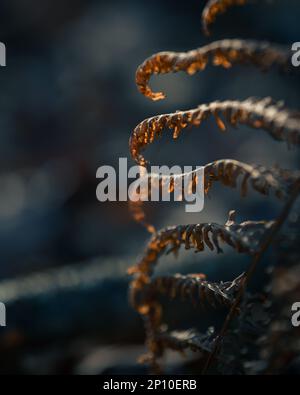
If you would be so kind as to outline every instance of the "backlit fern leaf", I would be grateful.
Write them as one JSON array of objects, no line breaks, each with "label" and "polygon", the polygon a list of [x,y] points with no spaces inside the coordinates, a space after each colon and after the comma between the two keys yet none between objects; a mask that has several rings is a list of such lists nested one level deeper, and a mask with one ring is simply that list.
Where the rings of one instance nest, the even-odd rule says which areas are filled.
[{"label": "backlit fern leaf", "polygon": [[153,92],[149,85],[149,80],[153,74],[163,74],[182,71],[192,75],[199,71],[204,70],[208,64],[229,68],[236,64],[249,65],[253,65],[264,71],[268,70],[273,66],[278,66],[280,70],[287,71],[291,69],[290,64],[291,53],[288,49],[265,42],[260,42],[248,40],[232,39],[226,39],[211,43],[203,47],[187,52],[161,52],[153,55],[144,61],[138,68],[136,74],[136,83],[140,92],[147,97],[153,100],[160,100],[165,98],[164,92]]},{"label": "backlit fern leaf", "polygon": [[[240,180],[242,195],[246,195],[248,183],[256,191],[264,195],[273,192],[276,197],[286,201],[280,214],[275,221],[264,221],[236,223],[234,219],[234,212],[230,212],[228,220],[224,225],[209,223],[190,225],[172,226],[157,232],[146,220],[141,199],[131,204],[134,217],[153,233],[144,253],[138,263],[128,270],[133,276],[130,289],[130,297],[132,305],[143,317],[146,333],[146,344],[149,352],[144,359],[151,367],[153,372],[161,372],[158,360],[167,348],[179,351],[187,349],[208,353],[208,357],[203,369],[204,374],[210,367],[212,362],[220,358],[220,348],[230,324],[238,311],[248,283],[263,255],[274,241],[290,212],[292,207],[300,193],[299,172],[259,166],[253,166],[230,159],[212,162],[204,167],[204,189],[207,194],[214,182],[218,181],[227,186],[236,188]],[[132,133],[130,140],[130,150],[132,158],[140,165],[146,167],[147,163],[141,152],[161,135],[165,129],[171,130],[174,138],[178,138],[182,130],[190,126],[198,126],[212,115],[223,132],[226,128],[226,123],[231,126],[246,125],[252,128],[265,130],[275,140],[288,142],[288,145],[300,145],[300,112],[285,109],[282,102],[274,102],[271,98],[259,99],[251,98],[243,101],[231,100],[200,105],[196,109],[155,116],[141,122]],[[222,40],[187,53],[162,52],[149,57],[138,69],[136,75],[136,83],[141,93],[153,100],[159,100],[165,97],[162,92],[153,92],[149,85],[150,77],[155,74],[183,71],[191,74],[204,69],[209,62],[217,66],[228,68],[235,64],[252,64],[265,71],[276,65],[285,70],[290,70],[290,51],[265,43],[241,40]],[[221,244],[226,244],[238,252],[252,255],[252,261],[245,275],[239,277],[231,283],[210,283],[203,274],[152,277],[160,256],[170,252],[177,253],[181,246],[199,252],[207,248],[222,252]],[[213,338],[211,336],[205,337],[191,330],[184,332],[168,332],[162,321],[163,309],[159,299],[160,294],[171,298],[180,297],[194,304],[207,302],[211,305],[231,305],[230,311],[218,336]],[[225,12],[230,6],[246,4],[249,0],[209,0],[203,12],[203,25],[206,32],[219,14]],[[149,187],[155,184],[159,189],[167,183],[170,193],[174,191],[175,179],[184,175],[172,176],[151,175],[147,180]],[[189,186],[192,192],[199,180],[195,170]]]},{"label": "backlit fern leaf", "polygon": [[[217,101],[207,104],[200,105],[195,109],[156,116],[146,119],[137,126],[132,133],[130,140],[130,150],[132,158],[141,166],[145,166],[148,163],[140,152],[162,135],[164,129],[168,129],[172,131],[174,139],[178,138],[182,130],[190,126],[198,126],[212,115],[215,119],[218,126],[222,131],[226,130],[225,122],[232,126],[245,125],[255,129],[261,129],[267,131],[272,138],[279,141],[284,141],[291,145],[300,145],[300,116],[299,112],[289,110],[284,107],[282,102],[275,102],[270,98],[259,99],[255,98],[250,98],[243,101],[232,100],[222,101]],[[224,121],[220,118],[222,114]]]},{"label": "backlit fern leaf", "polygon": [[252,189],[264,195],[268,195],[272,192],[278,199],[286,199],[290,194],[293,186],[300,177],[300,171],[283,170],[277,167],[267,168],[265,166],[251,165],[234,160],[220,160],[211,163],[205,166],[204,177],[205,190],[207,194],[214,182],[220,182],[224,185],[233,188],[237,187],[239,179],[241,179],[241,192],[242,196],[246,196],[249,184],[252,188]]},{"label": "backlit fern leaf", "polygon": [[[262,166],[254,166],[234,160],[227,159],[212,162],[204,167],[204,190],[207,195],[215,182],[220,182],[225,186],[232,188],[237,188],[240,184],[241,194],[244,198],[247,194],[249,186],[254,190],[263,195],[268,195],[272,193],[278,198],[282,200],[287,199],[296,180],[300,178],[300,172],[296,171],[284,170],[277,167],[269,168]],[[155,188],[160,191],[164,188],[168,188],[170,193],[174,192],[175,185],[178,185],[178,179],[183,178],[184,175],[172,175],[168,176],[164,175],[156,175],[152,173],[147,176],[149,185],[146,196],[140,195],[140,201],[129,201],[129,208],[134,220],[142,225],[151,233],[155,232],[154,226],[146,219],[146,215],[144,209],[144,200],[148,201],[151,197],[151,193]],[[199,179],[197,170],[191,173],[189,189],[193,191],[198,183],[203,181]],[[181,194],[184,195],[184,184],[181,179]]]},{"label": "backlit fern leaf", "polygon": [[249,221],[238,224],[234,221],[235,211],[229,212],[229,217],[225,225],[221,225],[214,223],[208,223],[189,225],[172,226],[155,233],[148,244],[144,253],[138,264],[129,269],[129,274],[138,273],[148,276],[152,274],[159,257],[165,253],[177,252],[182,245],[187,249],[193,249],[197,252],[203,251],[207,247],[211,250],[216,250],[219,254],[222,250],[220,244],[225,243],[240,253],[253,253],[259,249],[261,240],[266,233],[273,225],[272,221],[268,222],[264,221],[255,222]]}]

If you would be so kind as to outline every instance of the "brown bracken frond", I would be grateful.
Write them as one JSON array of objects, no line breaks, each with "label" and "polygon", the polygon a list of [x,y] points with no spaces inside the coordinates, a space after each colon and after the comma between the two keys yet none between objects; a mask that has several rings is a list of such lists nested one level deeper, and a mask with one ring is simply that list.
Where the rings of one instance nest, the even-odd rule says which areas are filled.
[{"label": "brown bracken frond", "polygon": [[[130,296],[131,304],[142,317],[145,324],[147,353],[143,360],[150,365],[153,373],[162,373],[157,360],[162,357],[166,348],[182,352],[186,349],[202,352],[201,357],[207,356],[202,373],[206,373],[216,361],[226,364],[222,359],[221,350],[224,338],[236,314],[243,311],[242,301],[249,282],[264,254],[275,240],[289,215],[300,192],[300,172],[247,164],[229,159],[218,160],[187,174],[167,175],[147,173],[145,168],[149,165],[142,154],[143,150],[161,136],[165,129],[171,131],[174,139],[178,138],[183,130],[189,126],[198,126],[212,115],[221,131],[225,131],[227,126],[245,125],[251,128],[264,130],[275,140],[284,141],[291,145],[300,146],[300,112],[286,109],[282,102],[275,102],[270,97],[262,99],[252,98],[242,101],[234,100],[220,101],[199,105],[196,109],[155,116],[141,122],[132,133],[129,141],[131,156],[145,171],[140,186],[130,204],[134,218],[145,226],[152,234],[144,253],[136,265],[130,268],[128,272],[133,276],[130,288]],[[154,189],[157,197],[162,192],[174,193],[175,201],[184,200],[186,190],[194,194],[201,181],[206,195],[210,191],[213,184],[218,181],[224,186],[241,189],[242,196],[246,196],[248,187],[264,195],[268,195],[272,192],[276,197],[285,201],[282,211],[274,221],[267,221],[235,223],[235,212],[231,211],[225,225],[210,223],[172,226],[158,231],[147,222],[143,207],[143,201],[148,201]],[[265,42],[228,39],[214,42],[201,48],[187,52],[161,52],[149,57],[136,71],[136,83],[140,92],[152,100],[165,99],[163,92],[153,92],[149,84],[152,75],[183,71],[191,75],[206,68],[208,64],[228,68],[234,65],[254,65],[263,71],[275,66],[284,71],[291,71],[290,50]],[[221,254],[223,244],[230,246],[238,253],[244,253],[253,256],[247,272],[230,283],[209,283],[204,274],[152,276],[161,255],[172,252],[177,253],[182,245],[197,252],[203,251],[207,247]],[[214,336],[214,331],[208,330],[207,335],[201,335],[193,330],[169,332],[163,320],[163,306],[161,296],[186,300],[195,306],[207,303],[213,306],[230,306],[230,310],[218,335]],[[229,7],[246,4],[252,0],[209,0],[203,12],[203,26],[206,33],[218,15],[225,12]],[[282,362],[286,365],[287,360],[285,355]],[[296,240],[293,234],[293,245]]]},{"label": "brown bracken frond", "polygon": [[231,306],[234,301],[234,297],[240,286],[240,284],[243,278],[243,275],[232,282],[211,283],[205,280],[203,275],[195,274],[183,275],[177,274],[172,276],[162,276],[154,278],[149,285],[149,292],[153,294],[153,295],[162,294],[172,299],[179,298],[185,301],[189,301],[194,305],[203,304],[205,300],[210,306],[216,307],[220,305]]},{"label": "brown bracken frond", "polygon": [[155,101],[166,98],[163,92],[153,92],[149,85],[149,80],[153,74],[163,74],[182,71],[192,75],[205,69],[208,64],[229,68],[236,64],[253,65],[264,71],[269,69],[273,66],[278,66],[280,70],[287,71],[291,70],[290,63],[290,50],[265,42],[236,39],[226,39],[217,41],[203,47],[187,52],[161,52],[153,55],[143,62],[138,68],[136,74],[136,83],[139,90],[142,94]]},{"label": "brown bracken frond", "polygon": [[219,14],[225,13],[229,7],[236,6],[241,6],[246,4],[249,0],[209,0],[203,11],[202,15],[202,19],[203,29],[205,33],[205,34],[209,35],[210,34],[209,29],[209,25],[210,25],[215,22],[216,18]]},{"label": "brown bracken frond", "polygon": [[195,306],[199,305],[203,306],[205,302],[213,307],[222,306],[230,306],[234,303],[235,297],[244,279],[244,273],[231,282],[222,283],[214,283],[206,281],[204,275],[198,274],[193,274],[186,276],[179,275],[160,277],[144,281],[141,273],[131,285],[130,296],[132,306],[143,316],[145,324],[146,332],[147,344],[149,352],[143,357],[141,361],[150,365],[153,371],[160,372],[157,360],[163,355],[165,349],[168,348],[181,352],[187,349],[197,352],[201,352],[208,353],[212,351],[215,339],[212,332],[204,335],[200,334],[194,330],[168,332],[162,324],[162,307],[157,299],[159,294],[163,294],[173,299],[177,297],[191,301]]},{"label": "brown bracken frond", "polygon": [[[222,101],[217,101],[207,104],[200,105],[195,109],[156,116],[146,119],[137,126],[132,133],[130,140],[130,150],[132,158],[141,166],[148,165],[145,159],[140,152],[162,135],[164,129],[167,128],[172,131],[174,139],[178,138],[182,130],[189,126],[198,126],[213,114],[218,126],[222,131],[226,130],[225,122],[232,126],[236,126],[237,124],[246,125],[252,128],[265,130],[276,140],[281,141],[285,141],[290,145],[300,145],[300,117],[299,112],[292,111],[284,107],[282,102],[275,102],[270,98],[259,99],[255,98],[250,98],[243,101],[232,100]],[[224,118],[224,121],[220,118],[221,114]]]},{"label": "brown bracken frond", "polygon": [[142,283],[142,279],[138,276],[132,285],[130,295],[131,305],[142,314],[148,314],[152,306],[159,306],[158,295],[164,295],[171,299],[179,298],[183,301],[190,301],[195,307],[200,305],[204,308],[204,303],[208,304],[213,307],[224,306],[229,307],[233,304],[237,293],[244,278],[244,273],[231,282],[227,282],[215,283],[206,281],[205,275],[201,274],[195,274],[183,275],[177,274],[170,276],[160,276],[153,279],[149,278],[147,282]]},{"label": "brown bracken frond", "polygon": [[255,165],[251,165],[234,160],[228,159],[215,161],[205,166],[204,175],[205,173],[205,192],[208,193],[213,183],[219,181],[224,185],[232,188],[236,188],[238,184],[238,180],[241,179],[241,194],[243,197],[247,195],[248,185],[249,185],[256,191],[264,195],[269,195],[272,191],[276,197],[283,200],[289,196],[294,185],[297,179],[300,179],[300,171],[286,170],[281,169],[278,167],[267,168],[263,166]]},{"label": "brown bracken frond", "polygon": [[[240,184],[241,196],[246,197],[249,185],[254,190],[263,195],[268,195],[272,192],[275,196],[281,200],[285,200],[289,195],[293,186],[297,179],[300,179],[300,171],[284,170],[277,167],[267,168],[263,166],[251,165],[231,159],[223,159],[204,165],[204,190],[207,195],[215,182],[220,182],[225,186],[232,188],[237,188]],[[149,199],[151,192],[154,188],[160,191],[164,188],[168,188],[170,193],[174,191],[175,185],[178,185],[178,180],[185,175],[156,175],[152,173],[148,175],[148,190],[147,196],[140,196]],[[129,208],[134,220],[142,225],[151,233],[155,233],[155,228],[146,219],[146,215],[144,209],[144,201],[140,200],[134,202],[129,200]],[[199,179],[197,169],[191,173],[189,190],[194,191],[198,183],[203,181]],[[184,191],[184,185],[181,179],[180,187],[182,188],[181,193],[183,197]]]},{"label": "brown bracken frond", "polygon": [[193,249],[197,252],[203,251],[206,246],[211,250],[215,249],[219,253],[223,252],[220,244],[224,243],[230,246],[239,253],[246,253],[253,254],[259,249],[260,243],[264,236],[272,227],[274,223],[271,221],[268,222],[264,221],[255,222],[249,221],[238,224],[234,221],[235,211],[230,211],[228,219],[224,226],[214,223],[206,223],[190,225],[182,225],[169,227],[154,234],[147,246],[143,256],[137,264],[129,269],[129,274],[139,273],[144,275],[144,277],[148,277],[152,274],[159,257],[165,253],[177,252],[183,244],[186,249]]},{"label": "brown bracken frond", "polygon": [[[179,195],[184,196],[184,186],[190,191],[194,191],[198,183],[203,182],[201,178],[202,173],[204,173],[204,189],[206,194],[208,194],[214,182],[220,182],[225,186],[236,188],[241,180],[241,193],[243,197],[247,195],[249,183],[253,189],[263,195],[269,195],[272,190],[275,196],[282,200],[288,197],[294,184],[300,177],[300,171],[296,170],[286,170],[275,167],[268,168],[258,165],[252,165],[231,159],[221,159],[205,165],[203,171],[200,172],[201,168],[197,168],[189,173],[166,175],[152,173],[148,173],[143,178],[148,185],[148,187],[144,193],[140,192],[140,198],[145,201],[150,200],[152,191],[159,191],[166,190],[170,193],[174,192],[175,188],[179,188]],[[185,176],[189,181],[189,185],[186,186],[183,181]],[[144,218],[139,219],[144,221]]]}]

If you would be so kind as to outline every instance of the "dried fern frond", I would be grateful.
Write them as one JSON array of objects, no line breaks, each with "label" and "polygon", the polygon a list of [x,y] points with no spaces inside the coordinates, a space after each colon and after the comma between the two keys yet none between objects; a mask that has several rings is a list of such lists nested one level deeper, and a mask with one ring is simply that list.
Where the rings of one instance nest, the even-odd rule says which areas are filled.
[{"label": "dried fern frond", "polygon": [[[211,250],[216,249],[218,253],[223,252],[219,243],[224,243],[230,246],[239,253],[254,253],[259,249],[261,241],[274,224],[273,221],[265,222],[267,221],[249,221],[238,224],[234,221],[235,211],[230,211],[228,219],[224,226],[214,223],[207,223],[191,225],[182,225],[169,227],[154,234],[147,246],[143,256],[136,266],[129,269],[129,274],[140,273],[146,278],[152,274],[159,257],[165,253],[177,252],[183,244],[186,249],[193,249],[197,252],[203,251],[206,245]],[[140,287],[136,283],[135,287]]]},{"label": "dried fern frond", "polygon": [[270,98],[259,99],[255,98],[250,98],[244,101],[237,101],[229,100],[221,102],[217,101],[207,104],[200,105],[195,109],[156,116],[146,119],[137,126],[132,133],[130,140],[130,151],[133,159],[142,166],[146,166],[147,163],[141,152],[144,149],[162,134],[165,127],[172,131],[174,139],[178,138],[182,130],[188,126],[198,126],[213,114],[218,126],[222,131],[226,131],[226,125],[220,117],[222,114],[225,122],[232,126],[239,124],[246,125],[252,128],[265,130],[276,140],[281,141],[285,141],[290,145],[300,145],[300,117],[299,112],[292,111],[284,107],[282,102],[275,102]]},{"label": "dried fern frond", "polygon": [[239,277],[232,282],[218,283],[214,283],[206,281],[201,274],[195,274],[183,275],[177,274],[172,276],[160,276],[153,279],[149,286],[149,292],[155,295],[162,294],[167,296],[172,299],[178,298],[189,301],[195,305],[201,304],[202,306],[206,302],[211,306],[216,307],[220,305],[231,306],[234,301],[234,297],[240,286],[240,284],[243,279],[243,275]]},{"label": "dried fern frond", "polygon": [[209,25],[213,24],[215,22],[216,18],[219,14],[226,13],[227,9],[233,6],[241,6],[246,4],[250,0],[209,0],[203,11],[202,16],[202,23],[204,32],[208,35],[210,34],[209,29]]},{"label": "dried fern frond", "polygon": [[[140,192],[139,198],[144,201],[149,201],[153,192],[161,193],[164,189],[172,194],[177,187],[179,194],[183,198],[185,186],[190,192],[195,191],[196,185],[203,181],[202,175],[204,172],[204,189],[206,194],[209,192],[214,182],[220,182],[225,186],[233,188],[237,188],[240,178],[241,180],[242,197],[247,194],[248,184],[250,184],[254,190],[264,195],[268,195],[272,191],[278,199],[283,199],[289,196],[294,183],[300,178],[300,171],[292,170],[286,170],[275,167],[268,168],[258,165],[252,165],[231,159],[222,159],[210,163],[204,166],[204,169],[198,168],[188,173],[167,175],[151,173],[147,173],[142,179],[148,186],[144,192]],[[183,182],[185,177],[189,182],[187,185]],[[143,217],[138,220],[145,220]]]},{"label": "dried fern frond", "polygon": [[[242,198],[246,196],[248,191],[248,187],[251,186],[256,191],[263,195],[268,195],[272,192],[276,197],[282,200],[286,199],[289,195],[295,183],[300,177],[300,171],[283,170],[277,167],[265,168],[267,167],[257,165],[253,166],[239,161],[228,159],[223,159],[204,165],[204,191],[207,195],[215,182],[220,182],[225,186],[232,188],[236,188],[240,185]],[[150,200],[152,189],[157,189],[160,191],[164,188],[168,188],[171,194],[174,190],[175,186],[178,182],[178,179],[185,175],[170,175],[170,176],[154,174],[151,173],[147,176],[149,185],[147,196],[143,196],[144,200]],[[145,227],[151,233],[155,233],[155,227],[147,221],[144,209],[144,203],[141,199],[137,201],[129,201],[129,209],[135,221]],[[190,181],[189,190],[194,191],[197,184],[203,181],[199,179],[197,169],[191,173]],[[181,185],[182,189],[180,194],[184,195],[184,184],[182,181]]]},{"label": "dried fern frond", "polygon": [[[194,330],[166,332],[162,325],[162,308],[157,300],[158,294],[165,294],[171,298],[179,297],[190,300],[194,305],[208,302],[212,307],[223,306],[230,306],[233,304],[235,295],[239,289],[244,278],[243,274],[231,282],[221,283],[212,283],[205,281],[204,276],[199,274],[185,276],[179,275],[172,276],[158,277],[140,287],[131,287],[130,299],[132,305],[144,318],[146,332],[147,344],[149,352],[143,357],[141,362],[150,365],[154,371],[159,372],[160,369],[157,361],[163,354],[166,348],[181,352],[187,349],[197,352],[212,352],[214,342],[213,333],[210,331],[204,335],[200,334]],[[140,280],[136,280],[132,283],[135,283]]]},{"label": "dried fern frond", "polygon": [[[240,307],[245,308],[241,303],[248,284],[263,255],[274,241],[287,218],[299,194],[300,171],[281,170],[276,167],[268,169],[262,166],[253,166],[233,160],[219,160],[206,165],[198,171],[192,172],[188,188],[194,194],[200,182],[204,183],[204,190],[207,194],[216,181],[233,188],[241,187],[242,196],[246,195],[248,185],[265,196],[272,192],[280,199],[287,200],[276,221],[266,221],[235,223],[235,211],[230,212],[227,222],[223,225],[212,223],[172,226],[157,232],[147,221],[143,209],[143,200],[148,201],[153,191],[153,186],[161,191],[173,193],[177,201],[186,193],[186,179],[181,183],[182,189],[178,191],[178,181],[183,175],[147,175],[148,189],[143,190],[146,200],[140,194],[142,187],[136,192],[139,196],[136,202],[130,202],[134,218],[153,233],[144,253],[138,263],[127,271],[134,276],[130,288],[131,304],[144,319],[148,352],[143,361],[151,366],[153,373],[161,373],[158,361],[167,347],[181,352],[187,349],[207,354],[207,359],[203,366],[203,374],[209,370],[213,362],[220,360],[224,366],[227,359],[221,361],[223,341],[231,323]],[[266,131],[273,139],[286,142],[290,145],[300,145],[300,113],[284,108],[283,102],[276,102],[269,98],[260,99],[250,98],[244,101],[230,100],[199,105],[196,109],[155,116],[141,122],[131,134],[130,143],[131,156],[140,165],[146,167],[147,163],[142,154],[143,150],[161,136],[165,129],[170,129],[174,139],[179,137],[182,130],[190,126],[198,126],[212,115],[221,131],[226,131],[226,125],[235,127],[241,125]],[[149,82],[152,75],[183,71],[191,75],[206,68],[209,63],[226,68],[239,64],[253,65],[264,71],[276,66],[285,71],[290,71],[290,50],[264,42],[240,40],[221,40],[189,52],[161,52],[149,57],[136,71],[136,83],[140,92],[151,100],[159,100],[165,97],[164,92],[152,92]],[[222,283],[209,283],[203,274],[152,276],[160,256],[172,252],[177,253],[181,246],[199,252],[207,248],[222,252],[221,243],[230,246],[237,252],[253,255],[248,271],[232,282]],[[213,306],[230,306],[230,311],[217,337],[210,331],[205,335],[201,335],[193,330],[168,332],[163,322],[163,306],[160,298],[161,294],[170,298],[180,298],[196,305],[206,302]],[[206,32],[219,14],[224,13],[229,7],[246,4],[252,0],[209,0],[203,12],[203,25]],[[288,357],[286,353],[281,360],[285,366]],[[291,349],[293,349],[293,341],[296,335],[291,338]],[[294,245],[296,239],[291,235]]]},{"label": "dried fern frond", "polygon": [[205,183],[205,192],[208,193],[211,187],[214,182],[220,182],[224,185],[233,188],[237,187],[239,179],[241,179],[241,193],[243,197],[247,195],[248,185],[249,185],[256,191],[263,195],[269,195],[272,191],[276,197],[282,200],[288,198],[295,183],[300,177],[300,171],[280,169],[279,167],[274,167],[268,168],[258,165],[251,165],[234,160],[228,159],[215,161],[205,166],[204,172],[205,176],[204,185]]},{"label": "dried fern frond", "polygon": [[219,283],[207,282],[204,274],[195,274],[183,275],[177,274],[170,276],[159,276],[144,282],[138,277],[131,287],[130,292],[130,300],[131,304],[138,312],[144,316],[153,317],[151,327],[157,328],[161,322],[161,307],[157,300],[159,294],[164,295],[171,299],[179,298],[183,301],[189,301],[195,306],[203,306],[207,304],[215,308],[219,306],[223,306],[230,307],[234,302],[234,298],[237,293],[244,278],[244,274],[240,276],[232,282]]},{"label": "dried fern frond", "polygon": [[162,74],[183,71],[191,75],[204,70],[208,64],[229,68],[236,64],[253,65],[264,71],[269,69],[273,66],[278,66],[280,70],[284,70],[288,71],[290,68],[290,50],[267,42],[263,42],[237,39],[225,39],[217,41],[200,48],[186,52],[161,52],[153,55],[144,61],[138,68],[136,74],[136,83],[140,92],[147,97],[155,101],[164,99],[166,95],[162,92],[153,92],[149,85],[149,80],[153,74]]}]

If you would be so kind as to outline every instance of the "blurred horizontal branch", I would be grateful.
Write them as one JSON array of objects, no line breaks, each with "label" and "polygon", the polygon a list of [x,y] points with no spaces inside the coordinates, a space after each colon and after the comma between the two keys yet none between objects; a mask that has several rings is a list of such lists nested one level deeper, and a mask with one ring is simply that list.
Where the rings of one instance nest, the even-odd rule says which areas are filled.
[{"label": "blurred horizontal branch", "polygon": [[[110,258],[106,259],[100,258],[89,262],[34,274],[24,277],[0,282],[0,300],[6,305],[7,313],[7,327],[1,331],[0,346],[6,348],[9,342],[6,340],[12,338],[11,334],[15,333],[14,339],[18,339],[17,344],[38,344],[45,341],[62,341],[80,336],[96,335],[108,341],[126,341],[137,339],[139,328],[139,319],[128,304],[126,295],[128,283],[126,275],[126,267],[130,261]],[[120,330],[119,322],[123,322]]]}]

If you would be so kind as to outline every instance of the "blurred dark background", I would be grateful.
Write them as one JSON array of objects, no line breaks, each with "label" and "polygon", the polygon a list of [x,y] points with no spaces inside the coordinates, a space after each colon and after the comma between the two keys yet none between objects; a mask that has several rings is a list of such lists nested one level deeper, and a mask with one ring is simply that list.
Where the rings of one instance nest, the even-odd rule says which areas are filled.
[{"label": "blurred dark background", "polygon": [[[136,373],[135,358],[143,347],[143,330],[140,320],[127,304],[127,269],[141,252],[148,237],[147,233],[132,221],[125,203],[99,203],[96,199],[96,169],[102,165],[118,166],[118,157],[128,157],[128,140],[131,130],[144,118],[156,114],[195,107],[199,103],[220,99],[244,99],[250,96],[268,96],[285,101],[290,108],[299,108],[300,77],[281,75],[276,70],[264,75],[252,67],[235,67],[230,70],[208,67],[206,71],[190,77],[182,73],[153,78],[152,85],[167,92],[167,100],[153,104],[138,93],[134,82],[135,70],[142,61],[153,53],[164,50],[186,51],[220,38],[246,38],[272,41],[289,46],[300,39],[299,25],[300,13],[299,1],[274,1],[272,6],[264,2],[234,8],[217,20],[210,40],[204,37],[201,30],[201,12],[205,2],[197,0],[180,1],[171,0],[144,2],[136,0],[109,1],[75,0],[2,0],[0,6],[0,40],[7,46],[7,67],[0,70],[0,300],[7,304],[7,328],[0,330],[1,372],[42,373],[101,373],[119,367]],[[245,128],[220,134],[214,123],[210,121],[200,128],[184,134],[176,143],[166,136],[146,152],[153,164],[203,165],[216,159],[231,158],[247,162],[293,168],[300,164],[297,152],[271,140],[266,134]],[[204,221],[225,221],[229,209],[236,209],[240,220],[273,218],[280,207],[274,198],[268,199],[250,193],[248,199],[241,200],[237,192],[215,186],[203,212],[193,216],[186,214],[182,204],[148,206],[149,215],[157,226]],[[230,253],[220,259],[206,253],[201,256],[181,254],[175,264],[167,257],[164,267],[177,271],[204,271],[213,279],[228,279],[244,270],[247,260]]]}]

